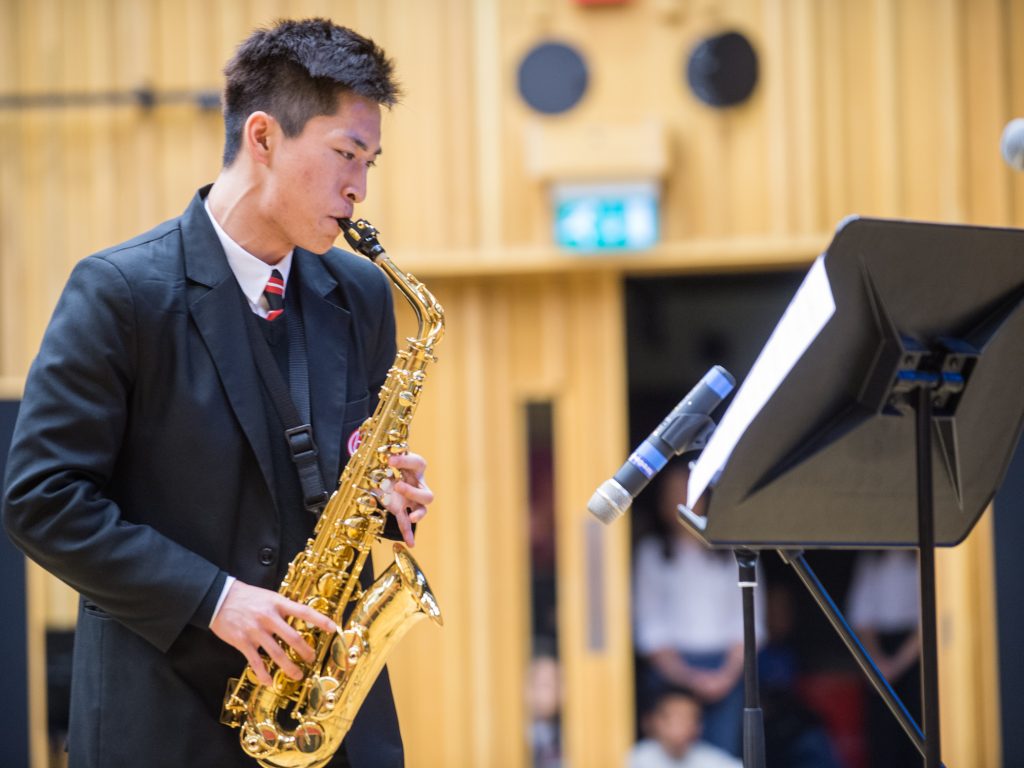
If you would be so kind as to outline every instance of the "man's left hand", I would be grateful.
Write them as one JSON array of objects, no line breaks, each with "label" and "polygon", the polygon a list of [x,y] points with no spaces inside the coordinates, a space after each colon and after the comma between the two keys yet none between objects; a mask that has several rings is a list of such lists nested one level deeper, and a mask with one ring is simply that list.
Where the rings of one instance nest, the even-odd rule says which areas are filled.
[{"label": "man's left hand", "polygon": [[390,466],[400,471],[401,479],[393,483],[385,481],[381,503],[395,517],[407,547],[415,547],[413,524],[422,520],[427,515],[427,506],[435,499],[424,479],[427,464],[423,457],[414,453],[407,453],[390,457]]}]

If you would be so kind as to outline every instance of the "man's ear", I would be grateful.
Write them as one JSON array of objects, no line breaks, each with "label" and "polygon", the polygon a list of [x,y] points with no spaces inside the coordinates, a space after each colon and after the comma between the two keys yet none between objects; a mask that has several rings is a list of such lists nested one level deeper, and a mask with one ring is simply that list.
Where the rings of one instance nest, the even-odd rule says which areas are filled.
[{"label": "man's ear", "polygon": [[280,131],[280,127],[275,119],[267,113],[262,111],[256,111],[249,115],[245,123],[243,131],[243,143],[246,150],[256,163],[263,165],[269,164],[271,154],[276,144],[277,135]]}]

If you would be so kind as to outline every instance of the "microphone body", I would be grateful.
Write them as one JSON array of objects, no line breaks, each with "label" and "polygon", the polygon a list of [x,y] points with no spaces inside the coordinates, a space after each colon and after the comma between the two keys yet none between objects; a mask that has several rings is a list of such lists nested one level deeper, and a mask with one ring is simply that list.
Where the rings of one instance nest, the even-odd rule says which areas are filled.
[{"label": "microphone body", "polygon": [[627,511],[636,497],[672,457],[703,446],[714,427],[709,413],[732,391],[736,381],[723,367],[715,365],[702,379],[672,410],[646,440],[638,446],[614,476],[599,487],[588,504],[588,510],[606,524],[616,519]]},{"label": "microphone body", "polygon": [[1006,163],[1012,168],[1018,171],[1024,171],[1024,118],[1017,118],[1010,121],[1004,129],[1001,140],[1001,153]]}]

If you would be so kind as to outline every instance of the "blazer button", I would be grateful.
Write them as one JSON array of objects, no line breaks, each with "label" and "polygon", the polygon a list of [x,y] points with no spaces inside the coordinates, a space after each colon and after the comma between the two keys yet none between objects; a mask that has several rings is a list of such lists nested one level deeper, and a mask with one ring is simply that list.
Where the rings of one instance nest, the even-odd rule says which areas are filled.
[{"label": "blazer button", "polygon": [[275,550],[271,547],[262,547],[259,551],[259,561],[262,565],[267,566],[272,565],[275,561]]}]

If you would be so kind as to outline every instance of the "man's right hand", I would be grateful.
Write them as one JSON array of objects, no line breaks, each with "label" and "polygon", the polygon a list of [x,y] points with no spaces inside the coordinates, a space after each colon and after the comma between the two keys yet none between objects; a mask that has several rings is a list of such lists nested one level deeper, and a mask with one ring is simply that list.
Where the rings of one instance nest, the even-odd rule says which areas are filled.
[{"label": "man's right hand", "polygon": [[292,649],[305,661],[313,662],[314,650],[286,620],[290,617],[295,617],[326,632],[335,633],[337,625],[329,618],[309,607],[285,598],[277,592],[249,585],[236,580],[232,584],[210,628],[222,640],[240,651],[246,658],[261,684],[269,686],[273,682],[259,652],[261,648],[285,674],[295,680],[301,679],[302,672],[299,666],[290,659],[278,639]]}]

